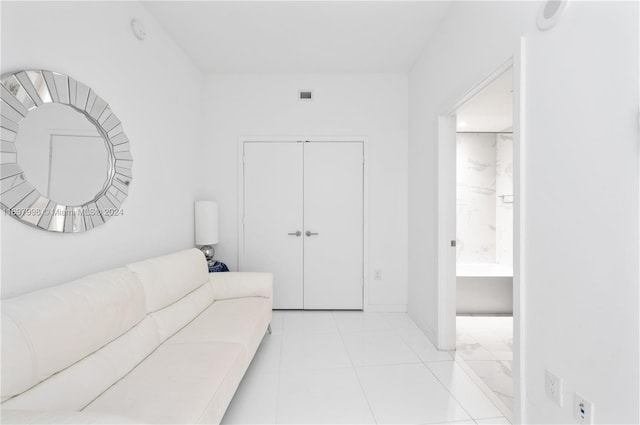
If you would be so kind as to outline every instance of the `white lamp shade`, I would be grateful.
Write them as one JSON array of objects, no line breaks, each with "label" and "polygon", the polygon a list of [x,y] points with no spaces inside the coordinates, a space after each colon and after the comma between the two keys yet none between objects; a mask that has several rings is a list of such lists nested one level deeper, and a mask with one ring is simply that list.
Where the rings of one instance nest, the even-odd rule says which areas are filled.
[{"label": "white lamp shade", "polygon": [[216,202],[208,201],[195,201],[195,245],[211,245],[219,243],[219,216],[218,205]]}]

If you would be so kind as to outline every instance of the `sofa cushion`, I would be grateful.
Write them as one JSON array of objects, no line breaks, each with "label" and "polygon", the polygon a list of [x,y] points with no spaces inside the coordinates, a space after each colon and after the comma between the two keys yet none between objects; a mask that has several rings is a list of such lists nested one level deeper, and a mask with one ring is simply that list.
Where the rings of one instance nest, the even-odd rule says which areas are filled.
[{"label": "sofa cushion", "polygon": [[247,365],[253,357],[260,343],[271,320],[272,313],[270,299],[259,297],[249,297],[216,301],[191,323],[166,342],[170,344],[216,342],[231,342],[240,344],[245,348],[246,354],[245,360]]},{"label": "sofa cushion", "polygon": [[38,410],[42,411],[51,410],[80,410],[87,405],[116,382],[127,374],[157,348],[160,343],[156,322],[152,318],[148,317],[112,342],[67,368],[55,374],[38,385],[8,400],[2,404],[2,409]]},{"label": "sofa cushion", "polygon": [[244,348],[237,343],[207,343],[163,344],[128,375],[110,388],[86,408],[82,412],[112,414],[126,416],[143,423],[219,423],[244,373],[245,368],[244,355]]},{"label": "sofa cushion", "polygon": [[2,369],[1,388],[3,400],[27,390],[57,372],[68,367],[117,338],[142,320],[146,315],[144,289],[133,274],[124,267],[91,275],[75,281],[2,301]]},{"label": "sofa cushion", "polygon": [[273,277],[272,273],[256,272],[235,272],[231,273],[211,273],[209,276],[209,282],[214,291],[214,297],[216,300],[225,299],[247,297],[257,297],[272,298]]},{"label": "sofa cushion", "polygon": [[213,290],[210,285],[203,285],[198,288],[184,297],[167,307],[150,314],[149,317],[156,321],[161,341],[164,341],[197,317],[200,313],[212,304],[213,300]]},{"label": "sofa cushion", "polygon": [[208,269],[205,257],[200,250],[194,248],[158,257],[127,265],[127,268],[137,275],[145,290],[147,305],[147,312],[151,313],[161,309],[173,303],[208,281]]}]

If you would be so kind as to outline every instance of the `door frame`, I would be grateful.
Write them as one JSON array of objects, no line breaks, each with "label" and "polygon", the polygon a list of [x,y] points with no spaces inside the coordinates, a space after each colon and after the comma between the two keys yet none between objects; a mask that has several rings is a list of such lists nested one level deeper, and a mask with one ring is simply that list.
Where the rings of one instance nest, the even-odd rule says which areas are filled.
[{"label": "door frame", "polygon": [[456,112],[461,106],[509,69],[513,69],[513,119],[514,207],[513,236],[514,240],[513,265],[513,374],[515,423],[521,423],[525,416],[525,304],[524,300],[525,292],[525,214],[526,210],[525,171],[525,154],[526,150],[525,131],[525,37],[518,40],[512,56],[487,77],[477,84],[461,97],[451,102],[438,117],[438,128],[437,215],[437,324],[436,345],[439,350],[456,350],[456,250],[451,248],[451,240],[456,240],[456,160]]},{"label": "door frame", "polygon": [[288,143],[303,142],[355,142],[362,143],[363,149],[363,253],[362,275],[363,279],[363,311],[371,311],[372,307],[369,303],[369,284],[370,280],[369,271],[369,193],[368,146],[367,137],[359,136],[240,136],[238,140],[238,207],[237,211],[238,245],[238,271],[244,271],[244,179],[244,147],[246,143],[265,143],[284,142]]}]

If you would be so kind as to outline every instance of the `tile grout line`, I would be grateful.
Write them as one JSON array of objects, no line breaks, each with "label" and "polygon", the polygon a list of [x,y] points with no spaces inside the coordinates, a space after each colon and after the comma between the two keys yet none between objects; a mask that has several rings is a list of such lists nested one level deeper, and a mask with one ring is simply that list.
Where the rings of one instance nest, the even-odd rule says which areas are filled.
[{"label": "tile grout line", "polygon": [[477,421],[479,420],[486,421],[498,419],[504,419],[510,422],[505,416],[497,416],[499,417],[483,418],[475,420],[474,418],[474,422],[478,423]]},{"label": "tile grout line", "polygon": [[[452,397],[460,406],[473,422],[476,422],[476,418],[473,417],[470,413],[456,397],[451,390],[448,389],[444,384],[431,369],[428,363],[448,362],[452,361],[455,365],[456,361],[454,356],[449,360],[442,360],[430,362],[422,359],[415,350],[404,341],[404,338],[401,337],[404,343],[412,350],[425,366],[429,372]],[[505,413],[487,396],[488,401],[496,407],[500,413]],[[484,390],[472,379],[472,383],[478,387],[482,393],[486,395]],[[477,418],[480,419],[486,419],[484,418]]]},{"label": "tile grout line", "polygon": [[[453,360],[457,362],[469,376],[485,394],[509,422],[514,423],[514,413],[498,395],[472,368],[461,355],[453,356]],[[498,359],[494,352],[490,350],[474,335],[473,331],[485,329],[487,328],[487,324],[475,329],[466,328],[463,333],[477,344],[484,350],[492,356],[492,359],[482,360],[470,360],[468,361],[481,362],[495,362],[504,366],[503,361]],[[511,335],[513,335],[513,325],[511,325]]]},{"label": "tile grout line", "polygon": [[[375,424],[378,424],[378,421],[374,413],[372,408],[371,403],[365,391],[356,367],[351,356],[344,340],[344,336],[342,331],[336,323],[338,329],[338,333],[342,342],[344,348],[346,352],[357,380],[360,388],[364,397],[372,417]],[[335,317],[332,312],[332,317],[335,322]]]},{"label": "tile grout line", "polygon": [[438,382],[451,396],[467,415],[469,418],[475,422],[475,419],[469,412],[455,396],[450,389],[446,387],[446,386],[429,367],[427,363],[423,361],[422,363],[428,371]]},{"label": "tile grout line", "polygon": [[476,385],[504,416],[510,423],[513,423],[513,413],[497,395],[461,357],[457,356],[454,360],[454,362],[460,365],[463,370],[471,379]]},{"label": "tile grout line", "polygon": [[475,422],[474,418],[472,416],[462,404],[457,399],[454,395],[435,374],[429,367],[428,365],[418,354],[405,340],[398,332],[398,335],[403,344],[408,347],[411,352],[420,360],[420,362],[426,369],[436,380],[443,388],[446,392],[450,394],[453,399],[461,408],[469,418]]},{"label": "tile grout line", "polygon": [[[500,403],[504,404],[490,388],[470,367],[460,356],[454,356],[449,360],[440,360],[428,361],[421,358],[417,350],[412,347],[402,335],[403,327],[398,328],[392,327],[387,331],[398,337],[404,347],[417,358],[417,362],[409,362],[356,366],[345,340],[346,335],[357,333],[365,334],[371,332],[377,333],[385,331],[374,328],[368,331],[364,322],[361,330],[348,332],[339,327],[335,312],[330,312],[331,321],[337,332],[343,348],[346,352],[350,366],[341,367],[336,369],[350,369],[354,371],[361,392],[364,397],[372,419],[375,424],[379,423],[374,413],[371,402],[368,397],[358,372],[360,368],[418,364],[422,364],[458,405],[467,416],[466,420],[477,424],[479,420],[504,419],[512,423],[511,417],[507,415],[494,399],[498,399]],[[478,388],[490,403],[494,405],[503,416],[497,416],[489,418],[474,418],[467,409],[456,397],[453,393],[438,377],[430,367],[431,363],[437,364],[445,361],[452,361],[454,365],[458,365],[471,380],[473,385]],[[276,388],[276,398],[275,423],[280,423],[281,387],[284,360],[283,353],[286,328],[285,322],[286,314],[281,315],[281,337],[278,367],[278,380]],[[389,325],[389,319],[385,314],[379,314],[385,324]],[[484,384],[489,391],[488,394],[480,384]]]}]

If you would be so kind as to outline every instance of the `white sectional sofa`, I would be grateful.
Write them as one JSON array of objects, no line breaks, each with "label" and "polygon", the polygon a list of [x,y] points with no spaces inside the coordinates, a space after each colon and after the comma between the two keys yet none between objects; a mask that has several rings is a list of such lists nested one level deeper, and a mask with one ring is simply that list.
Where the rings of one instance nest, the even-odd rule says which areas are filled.
[{"label": "white sectional sofa", "polygon": [[204,257],[199,250],[191,249],[91,275],[79,280],[2,301],[1,423],[219,423],[234,393],[268,328],[272,312],[272,275],[268,273],[209,273]]}]

